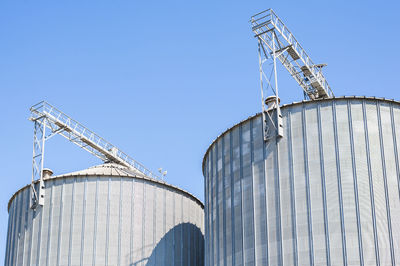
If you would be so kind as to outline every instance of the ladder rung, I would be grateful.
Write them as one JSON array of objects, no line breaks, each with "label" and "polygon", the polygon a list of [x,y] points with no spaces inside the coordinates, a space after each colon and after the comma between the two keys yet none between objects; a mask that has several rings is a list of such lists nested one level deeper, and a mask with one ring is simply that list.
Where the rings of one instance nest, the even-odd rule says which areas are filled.
[{"label": "ladder rung", "polygon": [[258,37],[271,31],[275,29],[273,28],[271,29],[269,29],[260,33],[257,34],[253,37]]},{"label": "ladder rung", "polygon": [[257,24],[257,25],[252,27],[252,31],[254,31],[268,24],[269,24],[270,20],[263,22],[259,24]]}]

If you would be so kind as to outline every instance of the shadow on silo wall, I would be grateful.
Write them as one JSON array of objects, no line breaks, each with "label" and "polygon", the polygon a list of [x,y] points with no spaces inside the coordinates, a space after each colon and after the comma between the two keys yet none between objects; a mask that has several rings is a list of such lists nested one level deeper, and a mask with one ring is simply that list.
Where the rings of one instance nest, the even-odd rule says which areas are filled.
[{"label": "shadow on silo wall", "polygon": [[204,265],[204,237],[200,229],[192,223],[183,223],[177,225],[165,234],[156,245],[152,251],[150,256],[131,263],[130,266],[143,266],[141,265],[150,266],[191,266]]}]

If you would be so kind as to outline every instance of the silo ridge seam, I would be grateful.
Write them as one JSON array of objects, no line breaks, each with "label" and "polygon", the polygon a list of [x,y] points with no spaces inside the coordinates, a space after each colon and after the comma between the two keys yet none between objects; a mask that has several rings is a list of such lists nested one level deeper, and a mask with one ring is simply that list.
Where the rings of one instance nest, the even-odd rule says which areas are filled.
[{"label": "silo ridge seam", "polygon": [[380,265],[379,247],[378,240],[376,225],[375,205],[374,200],[374,194],[372,176],[371,163],[370,154],[369,139],[368,128],[366,111],[365,102],[362,103],[362,107],[364,122],[364,127],[365,137],[366,149],[367,161],[368,169],[368,173],[370,189],[371,208],[372,214],[372,219],[374,235],[375,250],[376,262],[378,266]]},{"label": "silo ridge seam", "polygon": [[321,185],[322,193],[323,208],[324,222],[324,229],[325,237],[326,253],[327,265],[331,265],[330,252],[329,226],[328,221],[327,205],[326,192],[326,185],[325,164],[324,157],[323,140],[322,135],[321,114],[320,105],[318,105],[317,110],[317,115],[318,133],[318,137],[320,156],[320,163],[321,179],[322,187]]},{"label": "silo ridge seam", "polygon": [[393,141],[393,145],[395,157],[396,171],[397,177],[398,195],[400,199],[400,176],[399,161],[397,143],[396,130],[396,126],[394,120],[393,104],[390,105],[391,124]]},{"label": "silo ridge seam", "polygon": [[215,186],[216,194],[215,192],[216,197],[216,201],[215,199],[216,205],[216,225],[217,223],[216,232],[217,230],[216,234],[217,250],[216,248],[217,258],[216,265],[220,266],[220,259],[219,261],[220,255],[220,228],[219,223],[220,225],[219,212],[219,187],[219,183],[218,164],[218,145],[216,145],[215,148],[215,161],[214,159],[215,167]]},{"label": "silo ridge seam", "polygon": [[82,182],[84,182],[83,201],[83,207],[82,205],[83,210],[82,217],[82,225],[81,243],[80,262],[82,266],[83,264],[84,253],[85,245],[84,240],[86,220],[85,218],[86,214],[86,206],[87,188],[87,176],[86,179]]},{"label": "silo ridge seam", "polygon": [[[226,202],[225,183],[225,177],[226,179],[225,172],[225,152],[224,154],[225,147],[224,138],[222,138],[221,149],[222,149],[221,153],[222,167],[221,172],[222,170],[222,180],[223,200],[223,226],[223,246],[224,258],[227,256],[226,249],[226,214],[225,209],[226,211],[226,205],[225,200]],[[226,266],[226,261],[224,260],[224,266]]]},{"label": "silo ridge seam", "polygon": [[348,264],[347,260],[346,241],[345,226],[344,219],[343,200],[342,189],[341,176],[340,157],[339,153],[338,134],[336,112],[336,105],[335,101],[332,101],[332,109],[333,121],[335,146],[336,164],[337,173],[338,185],[338,194],[339,198],[340,214],[341,225],[342,241],[343,263],[344,265]]},{"label": "silo ridge seam", "polygon": [[[51,236],[52,220],[53,202],[53,186],[51,186],[50,189],[50,196],[49,194],[50,201],[49,205],[50,205],[49,211],[47,235],[46,252],[46,265],[48,266],[49,264],[50,255],[51,239],[52,241]],[[44,241],[46,241],[45,239]]]},{"label": "silo ridge seam", "polygon": [[388,230],[389,236],[390,252],[392,265],[395,266],[395,261],[393,243],[392,229],[391,224],[390,205],[388,192],[387,179],[386,167],[385,158],[385,154],[383,141],[382,126],[380,107],[381,106],[379,102],[377,104],[377,114],[378,122],[379,134],[381,153],[382,171],[384,184],[385,200],[386,207],[387,223]]},{"label": "silo ridge seam", "polygon": [[[61,250],[60,245],[61,247],[61,234],[63,222],[62,218],[63,210],[63,200],[64,184],[63,184],[61,188],[60,201],[60,212],[58,224],[59,224],[58,236],[57,251],[57,265],[60,265],[60,260]],[[61,180],[62,182],[65,180]]]},{"label": "silo ridge seam", "polygon": [[121,235],[122,213],[122,204],[123,192],[123,188],[122,183],[123,185],[122,176],[119,180],[120,184],[119,207],[119,211],[118,232],[118,259],[117,257],[118,266],[121,265]]},{"label": "silo ridge seam", "polygon": [[302,121],[301,119],[302,127],[303,148],[304,156],[305,177],[306,191],[307,213],[308,225],[309,247],[310,255],[309,253],[310,259],[310,265],[313,266],[314,264],[314,254],[313,239],[312,216],[311,204],[310,193],[309,169],[308,160],[308,155],[307,136],[306,121],[305,112],[305,106],[306,105],[302,104]]},{"label": "silo ridge seam", "polygon": [[292,141],[292,137],[291,130],[292,132],[291,121],[291,112],[288,112],[287,127],[288,125],[288,149],[289,163],[290,189],[291,204],[292,226],[293,246],[294,256],[294,266],[298,266],[298,254],[297,239],[296,208],[295,199],[294,178],[293,160]]},{"label": "silo ridge seam", "polygon": [[[235,218],[234,198],[234,183],[233,164],[233,140],[232,133],[230,130],[229,135],[230,155],[230,165],[229,163],[230,168],[231,188],[231,214],[232,220],[231,227],[232,235],[232,239],[235,239],[235,221],[234,216]],[[232,262],[234,266],[235,264],[236,257],[235,254],[235,241],[232,241]]]},{"label": "silo ridge seam", "polygon": [[348,117],[349,129],[350,143],[352,162],[352,173],[353,177],[354,189],[355,204],[356,210],[357,228],[359,249],[360,263],[362,265],[364,265],[363,247],[363,243],[361,231],[360,215],[359,204],[358,190],[357,175],[357,169],[355,161],[354,144],[353,128],[352,119],[351,105],[350,101],[347,101],[347,107]]},{"label": "silo ridge seam", "polygon": [[[68,258],[68,266],[72,265],[71,264],[72,246],[72,239],[73,225],[73,221],[75,204],[75,182],[72,182],[72,186],[71,201],[71,206],[70,225],[69,239]],[[74,181],[76,181],[75,179]]]},{"label": "silo ridge seam", "polygon": [[242,244],[241,242],[242,250],[242,265],[245,265],[244,258],[245,260],[245,256],[243,251],[245,250],[244,239],[245,236],[244,231],[243,209],[243,197],[244,199],[243,190],[243,160],[242,156],[243,152],[243,142],[242,129],[242,125],[240,125],[239,130],[239,152],[240,178],[240,186],[241,196],[240,200],[241,206],[241,226],[242,224],[241,236]]}]

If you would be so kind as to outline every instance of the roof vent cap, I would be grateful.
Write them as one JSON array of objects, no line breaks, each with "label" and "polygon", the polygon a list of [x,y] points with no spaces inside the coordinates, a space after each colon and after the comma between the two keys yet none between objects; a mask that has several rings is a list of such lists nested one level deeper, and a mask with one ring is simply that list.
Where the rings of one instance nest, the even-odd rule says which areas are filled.
[{"label": "roof vent cap", "polygon": [[43,175],[43,179],[47,179],[51,178],[52,174],[53,176],[53,171],[51,169],[45,168],[42,170]]},{"label": "roof vent cap", "polygon": [[[275,95],[271,96],[270,96],[265,99],[265,104],[267,107],[267,111],[268,111],[272,110],[276,108],[276,100],[277,96],[273,96]],[[278,106],[280,103],[280,99],[278,96]]]}]

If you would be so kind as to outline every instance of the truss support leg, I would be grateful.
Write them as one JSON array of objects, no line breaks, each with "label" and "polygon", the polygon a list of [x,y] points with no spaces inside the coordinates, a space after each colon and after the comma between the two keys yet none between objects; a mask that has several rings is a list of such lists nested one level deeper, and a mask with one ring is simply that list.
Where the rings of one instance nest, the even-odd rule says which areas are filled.
[{"label": "truss support leg", "polygon": [[283,137],[283,130],[282,115],[281,115],[279,99],[278,94],[278,86],[277,73],[276,54],[275,39],[276,35],[274,33],[273,36],[273,42],[272,40],[273,48],[273,62],[275,86],[275,102],[276,110],[275,115],[276,135],[279,137]]},{"label": "truss support leg", "polygon": [[[39,205],[44,206],[45,187],[43,179],[43,170],[44,156],[45,138],[46,122],[45,118],[38,118],[43,120],[42,122],[38,121],[34,121],[34,131],[33,148],[32,171],[31,192],[30,207],[35,210]],[[39,186],[35,187],[34,181],[39,179]]]},{"label": "truss support leg", "polygon": [[[274,37],[273,33],[273,38],[271,44],[273,50],[269,50],[263,45],[263,41],[259,38],[258,47],[259,60],[260,82],[261,89],[262,111],[263,127],[264,141],[268,141],[273,138],[283,136],[283,132],[282,117],[279,105],[278,89],[277,72],[277,67],[276,58],[277,56]],[[270,88],[273,96],[275,96],[273,107],[267,106],[265,95],[268,93]],[[272,56],[272,61],[268,67],[264,65],[269,62]],[[264,68],[268,69],[269,75],[266,75]]]},{"label": "truss support leg", "polygon": [[264,88],[263,75],[264,77],[263,66],[264,60],[263,55],[261,50],[262,46],[261,39],[260,41],[259,39],[258,44],[259,65],[260,79],[261,97],[262,111],[262,125],[263,129],[264,141],[268,140],[267,139],[267,127],[266,110],[265,105]]}]

